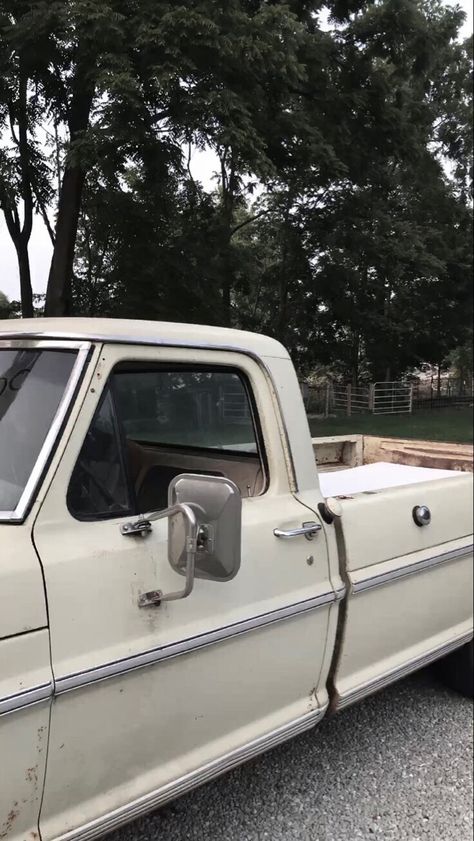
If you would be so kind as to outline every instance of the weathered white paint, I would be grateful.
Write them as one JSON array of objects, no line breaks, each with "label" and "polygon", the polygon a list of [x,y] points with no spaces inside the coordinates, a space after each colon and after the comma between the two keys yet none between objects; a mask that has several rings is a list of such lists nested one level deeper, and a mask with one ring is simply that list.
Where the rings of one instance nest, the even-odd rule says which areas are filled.
[{"label": "weathered white paint", "polygon": [[[472,544],[472,475],[457,475],[365,493],[358,487],[340,503],[342,515],[332,526],[322,522],[317,506],[323,502],[309,431],[296,376],[286,351],[274,340],[239,332],[187,325],[73,319],[4,322],[0,326],[0,340],[11,331],[89,339],[95,345],[91,362],[30,514],[23,525],[0,527],[0,700],[12,710],[0,718],[0,834],[9,839],[34,841],[38,828],[39,802],[43,793],[40,827],[44,841],[89,839],[162,802],[317,721],[329,702],[326,685],[334,650],[338,619],[344,614],[335,686],[343,704],[466,638],[472,632],[472,558],[465,549]],[[269,487],[263,495],[243,500],[242,566],[236,578],[226,584],[197,580],[190,598],[143,611],[137,607],[138,593],[152,588],[174,589],[180,581],[167,563],[166,524],[156,523],[148,540],[125,538],[120,534],[121,519],[92,523],[78,522],[68,513],[65,497],[70,475],[110,370],[122,359],[221,364],[240,368],[251,382],[261,423],[269,470]],[[131,670],[125,665],[134,656],[309,601],[321,606],[241,634],[232,633],[208,646]],[[324,528],[314,540],[277,540],[273,528],[293,528],[308,520],[319,520]],[[59,692],[51,705],[46,699],[20,709],[25,690],[47,692],[53,675]],[[433,520],[428,528],[416,527],[411,512],[416,504],[429,504]],[[88,680],[92,669],[123,662],[123,672],[101,681]],[[431,566],[425,564],[444,553],[451,559]],[[46,774],[44,740],[49,736]],[[347,585],[347,600],[337,602]]]}]

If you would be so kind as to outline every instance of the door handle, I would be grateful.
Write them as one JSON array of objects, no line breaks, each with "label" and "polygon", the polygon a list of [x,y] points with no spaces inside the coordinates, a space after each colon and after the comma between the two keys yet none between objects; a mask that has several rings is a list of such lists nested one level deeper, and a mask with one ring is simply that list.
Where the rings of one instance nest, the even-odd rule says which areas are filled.
[{"label": "door handle", "polygon": [[319,523],[313,522],[307,522],[302,524],[302,526],[297,528],[284,530],[283,529],[275,528],[273,532],[276,538],[289,539],[295,537],[303,536],[308,540],[312,540],[319,531],[321,531],[322,527]]}]

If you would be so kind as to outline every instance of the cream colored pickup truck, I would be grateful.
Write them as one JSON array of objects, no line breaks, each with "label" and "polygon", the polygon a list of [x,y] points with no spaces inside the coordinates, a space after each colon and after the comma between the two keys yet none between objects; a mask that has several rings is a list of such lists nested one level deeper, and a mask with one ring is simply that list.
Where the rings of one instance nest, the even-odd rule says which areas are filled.
[{"label": "cream colored pickup truck", "polygon": [[0,838],[18,841],[92,839],[152,809],[318,723],[322,719],[432,661],[444,658],[442,671],[455,688],[472,693],[472,474],[386,463],[318,474],[296,374],[284,347],[269,338],[237,331],[164,323],[69,319],[1,322],[0,330]]}]

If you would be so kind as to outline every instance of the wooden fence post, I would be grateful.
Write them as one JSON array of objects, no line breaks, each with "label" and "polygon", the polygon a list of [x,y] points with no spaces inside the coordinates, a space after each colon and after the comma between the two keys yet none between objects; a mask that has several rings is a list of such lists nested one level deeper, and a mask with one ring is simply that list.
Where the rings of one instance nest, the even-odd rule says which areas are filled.
[{"label": "wooden fence post", "polygon": [[326,384],[325,405],[325,418],[328,418],[329,414],[330,389],[330,384],[328,383]]},{"label": "wooden fence post", "polygon": [[348,384],[347,387],[347,416],[351,416],[351,412],[352,406],[351,407],[352,388],[350,384]]},{"label": "wooden fence post", "polygon": [[372,383],[369,386],[369,411],[374,414],[375,404],[375,385],[376,384]]}]

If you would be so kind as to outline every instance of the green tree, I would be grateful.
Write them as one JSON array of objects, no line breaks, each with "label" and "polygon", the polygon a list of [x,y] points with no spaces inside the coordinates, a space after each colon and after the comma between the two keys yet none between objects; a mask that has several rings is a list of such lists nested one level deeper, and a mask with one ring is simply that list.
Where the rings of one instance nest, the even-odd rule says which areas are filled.
[{"label": "green tree", "polygon": [[7,297],[4,293],[0,291],[0,319],[8,318],[10,314],[10,303]]},{"label": "green tree", "polygon": [[[321,361],[357,381],[363,376],[394,377],[421,361],[440,362],[454,345],[464,342],[470,303],[470,213],[466,203],[473,157],[469,139],[469,78],[472,68],[468,47],[455,41],[463,15],[435,0],[331,3],[332,31],[321,30],[318,3],[196,0],[192,3],[142,2],[74,0],[49,4],[39,31],[47,34],[48,63],[37,84],[57,123],[67,124],[76,92],[83,120],[75,132],[66,131],[61,196],[46,310],[163,318],[233,325],[269,332],[288,344],[302,372]],[[192,178],[188,150],[197,147],[214,150],[218,169],[215,193],[209,194]],[[72,295],[67,283],[75,251]],[[45,8],[37,1],[29,4],[36,16]],[[22,23],[32,33],[32,13]]]},{"label": "green tree", "polygon": [[[380,380],[398,376],[408,367],[424,359],[439,363],[449,348],[462,339],[472,307],[470,239],[471,217],[457,179],[448,180],[440,157],[457,151],[440,141],[441,126],[451,109],[460,110],[447,96],[446,74],[458,66],[459,49],[454,39],[461,20],[460,13],[437,4],[386,2],[341,20],[336,28],[341,70],[338,88],[333,91],[335,111],[345,99],[349,117],[338,111],[337,128],[326,138],[338,155],[333,156],[332,177],[324,182],[324,169],[302,165],[286,169],[277,190],[269,197],[272,213],[258,223],[265,255],[273,242],[271,277],[258,286],[262,313],[271,312],[270,330],[289,345],[304,366],[310,365],[314,349],[319,360],[334,364],[356,383],[363,371]],[[467,141],[458,160],[468,160]],[[456,124],[460,130],[467,122],[461,113]],[[350,139],[345,148],[338,131]],[[468,63],[459,76],[468,78]]]},{"label": "green tree", "polygon": [[468,340],[463,344],[451,350],[444,362],[445,367],[451,369],[459,383],[459,393],[472,392],[472,387],[474,374],[473,341],[472,328]]},{"label": "green tree", "polygon": [[[135,157],[140,158],[153,139],[177,150],[190,139],[225,149],[232,147],[232,159],[262,173],[268,157],[261,126],[269,133],[268,90],[277,91],[300,76],[296,50],[299,36],[298,20],[286,3],[244,2],[215,3],[211,0],[195,0],[191,3],[145,1],[137,5],[133,0],[51,0],[34,0],[20,7],[13,33],[8,13],[2,33],[7,46],[26,53],[38,38],[42,44],[41,55],[35,65],[38,95],[47,103],[54,123],[64,127],[64,160],[57,212],[53,257],[48,282],[46,313],[59,314],[70,311],[70,284],[79,217],[86,174],[100,161],[119,170]],[[284,99],[272,95],[272,110],[278,110]],[[229,201],[222,204],[229,215]]]},{"label": "green tree", "polygon": [[44,98],[37,92],[44,66],[43,53],[45,44],[41,37],[24,40],[20,33],[22,18],[28,8],[28,3],[9,0],[0,1],[0,207],[17,254],[19,273],[22,312],[24,317],[33,316],[33,298],[28,248],[35,212],[41,213],[47,222],[46,209],[51,199],[50,174],[38,136],[39,125],[46,119],[47,107]]}]

